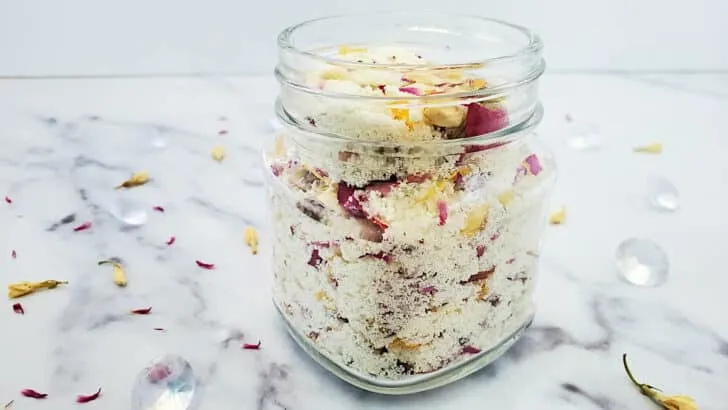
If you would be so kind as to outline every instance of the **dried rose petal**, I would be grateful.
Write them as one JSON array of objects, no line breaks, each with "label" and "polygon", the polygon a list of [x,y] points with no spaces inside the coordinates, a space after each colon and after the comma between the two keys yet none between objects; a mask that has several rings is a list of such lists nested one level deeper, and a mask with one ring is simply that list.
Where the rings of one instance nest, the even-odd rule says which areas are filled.
[{"label": "dried rose petal", "polygon": [[142,308],[134,309],[130,311],[132,314],[145,315],[151,314],[150,313],[153,307],[149,307],[147,308]]},{"label": "dried rose petal", "polygon": [[494,241],[498,239],[500,237],[500,233],[501,232],[497,231],[491,235],[490,240],[490,241]]},{"label": "dried rose petal", "polygon": [[337,199],[339,203],[352,217],[359,218],[367,218],[367,214],[364,210],[359,200],[355,196],[355,188],[344,182],[338,182]]},{"label": "dried rose petal", "polygon": [[390,181],[379,181],[368,184],[364,189],[368,192],[374,191],[379,192],[382,196],[386,196],[390,193],[392,189],[396,188],[399,184],[398,182]]},{"label": "dried rose petal", "polygon": [[406,182],[411,183],[420,183],[425,181],[431,178],[430,174],[424,173],[419,173],[421,174],[408,175],[406,178]]},{"label": "dried rose petal", "polygon": [[42,399],[47,398],[48,394],[38,392],[32,389],[23,389],[20,394],[26,397],[38,399]]},{"label": "dried rose petal", "polygon": [[271,170],[274,176],[278,177],[279,176],[280,176],[283,170],[283,166],[276,164],[272,165],[271,166]]},{"label": "dried rose petal", "polygon": [[99,388],[98,391],[90,395],[78,395],[76,401],[78,403],[85,403],[93,401],[97,399],[101,394],[101,388]]},{"label": "dried rose petal", "polygon": [[195,263],[200,267],[207,270],[210,270],[215,268],[215,264],[210,263],[206,263],[199,260],[196,260]]},{"label": "dried rose petal", "polygon": [[73,231],[76,232],[83,231],[88,229],[91,228],[92,224],[92,222],[91,221],[87,221],[82,224],[77,226],[73,228]]},{"label": "dried rose petal", "polygon": [[389,253],[383,252],[385,251],[381,251],[377,253],[368,253],[361,256],[360,255],[360,259],[363,258],[370,257],[383,260],[387,264],[391,263],[393,259],[393,255]]},{"label": "dried rose petal", "polygon": [[18,314],[24,315],[24,310],[21,304],[20,303],[16,303],[12,305],[13,311]]},{"label": "dried rose petal", "polygon": [[171,236],[165,243],[166,243],[166,245],[170,246],[175,243],[176,239],[176,237],[175,236]]},{"label": "dried rose petal", "polygon": [[13,203],[12,199],[8,196],[5,196],[4,199],[6,203],[11,204]]},{"label": "dried rose petal", "polygon": [[477,103],[470,103],[466,105],[468,109],[466,116],[465,137],[471,137],[486,134],[502,128],[506,126],[508,122],[506,110],[501,108],[493,109],[489,108]]},{"label": "dried rose petal", "polygon": [[158,212],[163,213],[165,212],[165,208],[161,206],[155,206],[154,205],[153,210]]},{"label": "dried rose petal", "polygon": [[166,329],[157,327],[158,328],[153,328],[153,330],[161,332],[166,332]]},{"label": "dried rose petal", "polygon": [[12,250],[11,253],[11,257],[12,259],[16,259],[17,257],[17,252],[14,250]]},{"label": "dried rose petal", "polygon": [[477,273],[472,275],[465,281],[461,281],[460,283],[463,284],[475,282],[483,280],[485,280],[491,276],[494,272],[495,271],[495,267],[493,267],[489,269],[484,271],[481,271]]},{"label": "dried rose petal", "polygon": [[462,347],[462,351],[463,353],[472,354],[476,354],[481,352],[481,350],[473,346],[469,345],[466,345]]},{"label": "dried rose petal", "polygon": [[422,288],[418,291],[422,294],[425,294],[434,295],[435,292],[437,292],[437,289],[433,286],[429,286]]},{"label": "dried rose petal", "polygon": [[250,344],[246,343],[242,345],[242,348],[246,350],[260,350],[261,342],[260,340],[257,344]]},{"label": "dried rose petal", "polygon": [[538,158],[535,154],[530,154],[524,161],[524,165],[527,169],[533,176],[538,175],[542,171],[542,167]]},{"label": "dried rose petal", "polygon": [[323,259],[320,255],[318,249],[313,249],[311,256],[307,264],[315,268],[319,266],[323,261]]},{"label": "dried rose petal", "polygon": [[455,187],[458,189],[464,189],[464,176],[460,173],[458,173],[455,178],[454,183]]},{"label": "dried rose petal", "polygon": [[447,204],[446,202],[441,200],[437,202],[438,211],[439,217],[439,225],[441,226],[445,224],[447,220],[448,216],[448,209]]},{"label": "dried rose petal", "polygon": [[378,217],[376,216],[372,216],[370,219],[372,223],[373,223],[377,226],[383,230],[387,229],[389,227],[387,223],[382,220]]},{"label": "dried rose petal", "polygon": [[171,368],[167,365],[160,363],[158,363],[147,369],[147,380],[151,383],[157,383],[165,379],[172,374]]},{"label": "dried rose petal", "polygon": [[411,94],[417,96],[422,96],[423,94],[422,90],[416,87],[412,86],[408,86],[406,87],[400,87],[399,90],[401,92]]},{"label": "dried rose petal", "polygon": [[478,245],[476,248],[476,254],[478,258],[482,257],[485,251],[485,245]]},{"label": "dried rose petal", "polygon": [[218,135],[224,135],[228,134],[228,130],[222,129],[218,131]]},{"label": "dried rose petal", "polygon": [[386,95],[386,85],[382,84],[378,85],[377,84],[377,88],[382,92],[382,94]]}]

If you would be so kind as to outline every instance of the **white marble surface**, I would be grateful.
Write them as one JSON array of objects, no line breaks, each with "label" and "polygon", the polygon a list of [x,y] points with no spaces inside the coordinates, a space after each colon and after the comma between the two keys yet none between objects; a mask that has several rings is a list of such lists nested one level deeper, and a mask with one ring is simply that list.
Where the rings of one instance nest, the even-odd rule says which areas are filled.
[{"label": "white marble surface", "polygon": [[[669,392],[692,394],[704,410],[728,407],[728,322],[725,315],[728,280],[724,267],[728,196],[726,185],[728,141],[728,76],[666,76],[546,75],[541,90],[547,114],[540,133],[557,154],[561,175],[553,204],[568,206],[567,223],[547,231],[537,294],[537,320],[517,346],[489,368],[448,387],[408,397],[386,397],[359,391],[335,379],[302,354],[287,336],[270,302],[269,237],[262,176],[258,168],[260,146],[273,135],[269,125],[276,88],[271,77],[210,79],[170,78],[126,80],[0,80],[0,196],[11,196],[13,204],[0,203],[0,275],[3,285],[20,280],[66,279],[70,286],[21,299],[26,315],[13,314],[10,301],[0,312],[0,404],[15,398],[16,409],[73,409],[75,396],[103,387],[103,396],[84,409],[129,410],[132,379],[150,358],[173,351],[188,358],[207,387],[202,409],[306,410],[311,409],[652,409],[627,381],[621,367],[620,354],[627,352],[639,377]],[[618,242],[630,236],[650,237],[662,245],[670,257],[671,274],[665,286],[653,289],[635,288],[617,279],[613,256]],[[148,168],[154,179],[149,185],[124,192],[149,209],[149,223],[137,229],[123,229],[107,210],[117,184],[132,171]],[[682,194],[682,208],[674,214],[655,213],[647,207],[645,182],[652,174],[670,178]],[[563,142],[576,124],[597,126],[605,141],[600,151],[576,152]],[[125,261],[130,284],[122,290],[111,282],[110,269],[96,266],[97,259],[119,256]],[[253,257],[243,243],[242,232],[248,223],[261,229],[261,253]],[[661,140],[666,150],[659,156],[632,154],[633,145]],[[238,341],[224,342],[238,330],[247,342],[263,341],[261,351],[240,350]],[[209,151],[217,142],[228,146],[228,157],[221,165],[210,160]],[[44,402],[18,397],[21,389],[30,387],[50,394]],[[153,306],[150,316],[129,316],[128,309]],[[88,231],[72,232],[73,225],[90,219],[95,225]],[[201,270],[194,264],[196,258],[217,264],[216,270]],[[52,228],[64,215],[76,214],[76,223]],[[164,215],[150,211],[153,204],[166,207]],[[154,138],[164,138],[166,148],[153,147]],[[163,244],[171,234],[178,238],[172,247]],[[576,121],[570,125],[563,118],[568,112]]]}]

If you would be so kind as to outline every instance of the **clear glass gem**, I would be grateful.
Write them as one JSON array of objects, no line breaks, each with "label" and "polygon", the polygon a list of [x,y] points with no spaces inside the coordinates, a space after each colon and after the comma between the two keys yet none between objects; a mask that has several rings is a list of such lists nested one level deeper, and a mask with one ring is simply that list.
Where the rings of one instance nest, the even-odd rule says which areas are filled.
[{"label": "clear glass gem", "polygon": [[582,151],[585,150],[591,150],[598,149],[602,144],[602,138],[595,124],[574,122],[570,124],[567,133],[567,144],[573,149]]},{"label": "clear glass gem", "polygon": [[656,210],[664,212],[673,212],[679,209],[680,203],[680,196],[675,186],[667,179],[660,177],[652,179],[649,183],[649,204]]},{"label": "clear glass gem", "polygon": [[199,406],[200,388],[193,370],[189,363],[180,356],[172,355],[166,355],[151,362],[137,377],[132,392],[132,410],[191,410]]},{"label": "clear glass gem", "polygon": [[622,242],[618,247],[616,253],[616,261],[617,267],[622,278],[633,285],[649,287],[662,285],[667,278],[669,270],[669,262],[667,256],[660,246],[650,240],[634,238],[630,238]]},{"label": "clear glass gem", "polygon": [[148,219],[147,207],[143,204],[135,201],[122,195],[118,195],[111,204],[109,211],[116,219],[128,226],[140,226],[145,224]]}]

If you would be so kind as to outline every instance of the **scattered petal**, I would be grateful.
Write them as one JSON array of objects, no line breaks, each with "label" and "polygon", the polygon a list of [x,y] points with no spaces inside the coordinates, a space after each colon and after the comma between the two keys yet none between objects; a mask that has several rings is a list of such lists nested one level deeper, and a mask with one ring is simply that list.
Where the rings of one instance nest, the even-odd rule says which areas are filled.
[{"label": "scattered petal", "polygon": [[25,281],[12,284],[8,285],[8,296],[10,299],[22,297],[35,292],[42,289],[53,289],[63,284],[68,284],[68,282],[66,281],[46,280],[41,282],[29,282]]},{"label": "scattered petal", "polygon": [[344,45],[343,45],[339,47],[338,52],[339,55],[353,54],[357,53],[362,54],[360,53],[365,53],[368,51],[367,48],[359,47],[351,47]]},{"label": "scattered petal", "polygon": [[638,146],[633,149],[634,152],[642,153],[659,154],[662,152],[663,147],[661,143],[655,143],[651,144],[642,146]]},{"label": "scattered petal", "polygon": [[388,224],[385,222],[380,218],[376,216],[371,216],[370,218],[371,222],[381,229],[384,230],[388,228]]},{"label": "scattered petal", "polygon": [[172,370],[168,365],[161,363],[156,363],[151,367],[147,369],[147,380],[151,383],[155,384],[165,379],[172,374]]},{"label": "scattered petal", "polygon": [[364,188],[366,192],[370,192],[375,191],[379,193],[384,197],[390,193],[392,189],[396,188],[400,183],[393,181],[378,181],[367,184]]},{"label": "scattered petal", "polygon": [[99,265],[112,264],[112,277],[113,281],[117,286],[122,287],[127,286],[127,279],[123,268],[120,263],[116,262],[112,260],[103,260],[96,263]]},{"label": "scattered petal", "polygon": [[250,344],[246,343],[242,345],[242,348],[248,350],[260,350],[261,345],[261,341],[257,341],[259,342],[256,344]]},{"label": "scattered petal", "polygon": [[464,226],[461,228],[461,232],[464,236],[469,237],[473,237],[485,227],[490,208],[487,204],[479,206],[473,209],[467,214]]},{"label": "scattered petal", "polygon": [[464,347],[463,345],[462,351],[463,353],[472,354],[477,354],[481,352],[481,350],[473,346],[469,345],[465,345]]},{"label": "scattered petal", "polygon": [[211,152],[211,156],[215,161],[222,162],[226,155],[226,151],[224,146],[220,145],[216,145],[212,150]]},{"label": "scattered petal", "polygon": [[87,221],[73,228],[73,231],[76,232],[83,231],[88,229],[91,228],[92,224],[92,222],[91,221]]},{"label": "scattered petal", "polygon": [[466,105],[467,109],[465,124],[465,137],[471,137],[486,134],[505,127],[508,123],[508,118],[505,109],[499,108],[494,109],[488,108],[478,103],[470,103]]},{"label": "scattered petal", "polygon": [[477,273],[472,275],[465,281],[461,281],[460,284],[463,284],[475,282],[488,279],[495,271],[495,266],[487,270],[481,271]]},{"label": "scattered petal", "polygon": [[421,183],[431,178],[430,174],[423,173],[421,174],[408,175],[406,178],[406,182],[409,183]]},{"label": "scattered petal", "polygon": [[132,314],[143,315],[147,315],[151,313],[152,307],[147,307],[149,308],[142,308],[134,309],[130,311]]},{"label": "scattered petal", "polygon": [[377,253],[368,253],[361,256],[360,255],[360,259],[370,257],[377,259],[383,260],[387,264],[391,263],[393,259],[393,255],[389,253],[383,252],[385,251],[381,251]]},{"label": "scattered petal", "polygon": [[437,203],[439,218],[439,224],[440,226],[445,225],[446,222],[448,217],[448,210],[447,203],[441,200],[437,202]]},{"label": "scattered petal", "polygon": [[505,207],[513,201],[514,197],[513,191],[509,190],[505,190],[507,191],[503,191],[499,196],[498,199],[501,205]]},{"label": "scattered petal", "polygon": [[344,182],[338,182],[337,198],[338,202],[352,217],[359,218],[367,218],[367,214],[359,201],[355,196],[355,188],[352,186]]},{"label": "scattered petal", "polygon": [[622,360],[624,369],[629,379],[640,391],[644,395],[650,398],[654,403],[659,405],[663,408],[669,410],[698,410],[697,404],[693,398],[689,396],[683,395],[667,396],[662,394],[660,389],[648,384],[638,382],[633,375],[627,363],[627,355],[623,354]]},{"label": "scattered petal", "polygon": [[405,93],[411,94],[417,96],[422,96],[423,94],[422,90],[421,90],[417,87],[412,86],[409,86],[405,87],[399,87],[399,91]]},{"label": "scattered petal", "polygon": [[130,188],[143,185],[149,181],[150,177],[149,173],[146,171],[141,171],[133,174],[130,178],[119,185],[115,189],[126,188]]},{"label": "scattered petal", "polygon": [[175,243],[176,239],[176,237],[174,236],[170,236],[170,237],[166,242],[165,241],[166,245],[170,246]]},{"label": "scattered petal", "polygon": [[228,134],[228,130],[224,129],[222,129],[218,131],[218,135],[224,135]]},{"label": "scattered petal", "polygon": [[532,175],[536,176],[542,171],[542,167],[538,158],[535,154],[531,154],[524,160],[523,165]]},{"label": "scattered petal", "polygon": [[378,85],[377,84],[377,88],[381,91],[383,95],[386,95],[386,85],[382,84]]},{"label": "scattered petal", "polygon": [[37,399],[42,399],[47,398],[48,394],[38,392],[38,391],[31,389],[23,389],[20,394],[26,397]]},{"label": "scattered petal", "polygon": [[153,210],[158,212],[163,213],[165,212],[165,208],[161,206],[155,206],[154,205]]},{"label": "scattered petal", "polygon": [[456,128],[461,126],[466,114],[466,110],[463,106],[457,105],[450,105],[452,106],[434,107],[428,107],[423,109],[423,117],[426,123],[439,127],[450,128]]},{"label": "scattered petal", "polygon": [[166,332],[166,329],[158,327],[157,328],[153,328],[153,330],[161,332]]},{"label": "scattered petal", "polygon": [[251,227],[246,227],[244,232],[244,236],[246,244],[250,247],[253,255],[256,255],[258,252],[258,243],[259,245],[258,235],[257,231]]},{"label": "scattered petal", "polygon": [[565,206],[562,206],[559,210],[552,212],[549,217],[549,223],[553,225],[558,225],[563,223],[565,219],[566,215],[566,210]]},{"label": "scattered petal", "polygon": [[195,263],[200,267],[207,270],[211,270],[215,268],[215,264],[210,263],[206,263],[199,260],[196,260]]},{"label": "scattered petal", "polygon": [[427,286],[422,288],[421,288],[419,292],[422,294],[433,295],[438,290],[433,286]]},{"label": "scattered petal", "polygon": [[7,204],[11,204],[13,203],[12,199],[8,196],[6,195],[4,198],[4,199]]},{"label": "scattered petal", "polygon": [[323,261],[323,258],[321,258],[320,254],[318,249],[313,249],[311,256],[307,264],[315,268],[319,266]]},{"label": "scattered petal", "polygon": [[17,314],[25,315],[24,314],[24,310],[21,304],[20,303],[16,303],[12,305],[13,311]]},{"label": "scattered petal", "polygon": [[484,254],[485,250],[485,245],[478,245],[476,248],[476,255],[479,259]]},{"label": "scattered petal", "polygon": [[12,259],[16,259],[17,257],[17,252],[14,250],[12,250],[11,253],[11,257]]},{"label": "scattered petal", "polygon": [[99,388],[98,391],[90,395],[78,395],[76,401],[78,403],[85,403],[96,400],[101,394],[101,388]]}]

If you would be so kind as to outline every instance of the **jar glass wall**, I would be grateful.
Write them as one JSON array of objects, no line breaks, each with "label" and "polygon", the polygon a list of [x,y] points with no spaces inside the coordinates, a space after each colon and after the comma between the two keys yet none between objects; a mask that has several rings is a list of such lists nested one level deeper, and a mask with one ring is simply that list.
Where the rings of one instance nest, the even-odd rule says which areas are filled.
[{"label": "jar glass wall", "polygon": [[535,143],[533,130],[542,117],[536,86],[544,67],[539,38],[522,28],[490,19],[418,12],[340,16],[311,21],[285,30],[279,37],[279,63],[275,71],[281,87],[275,113],[285,126],[264,157],[268,168],[274,240],[274,300],[295,339],[319,362],[339,376],[362,388],[387,393],[406,393],[428,389],[458,379],[491,362],[514,342],[533,317],[532,291],[547,203],[556,172],[551,158]]}]

